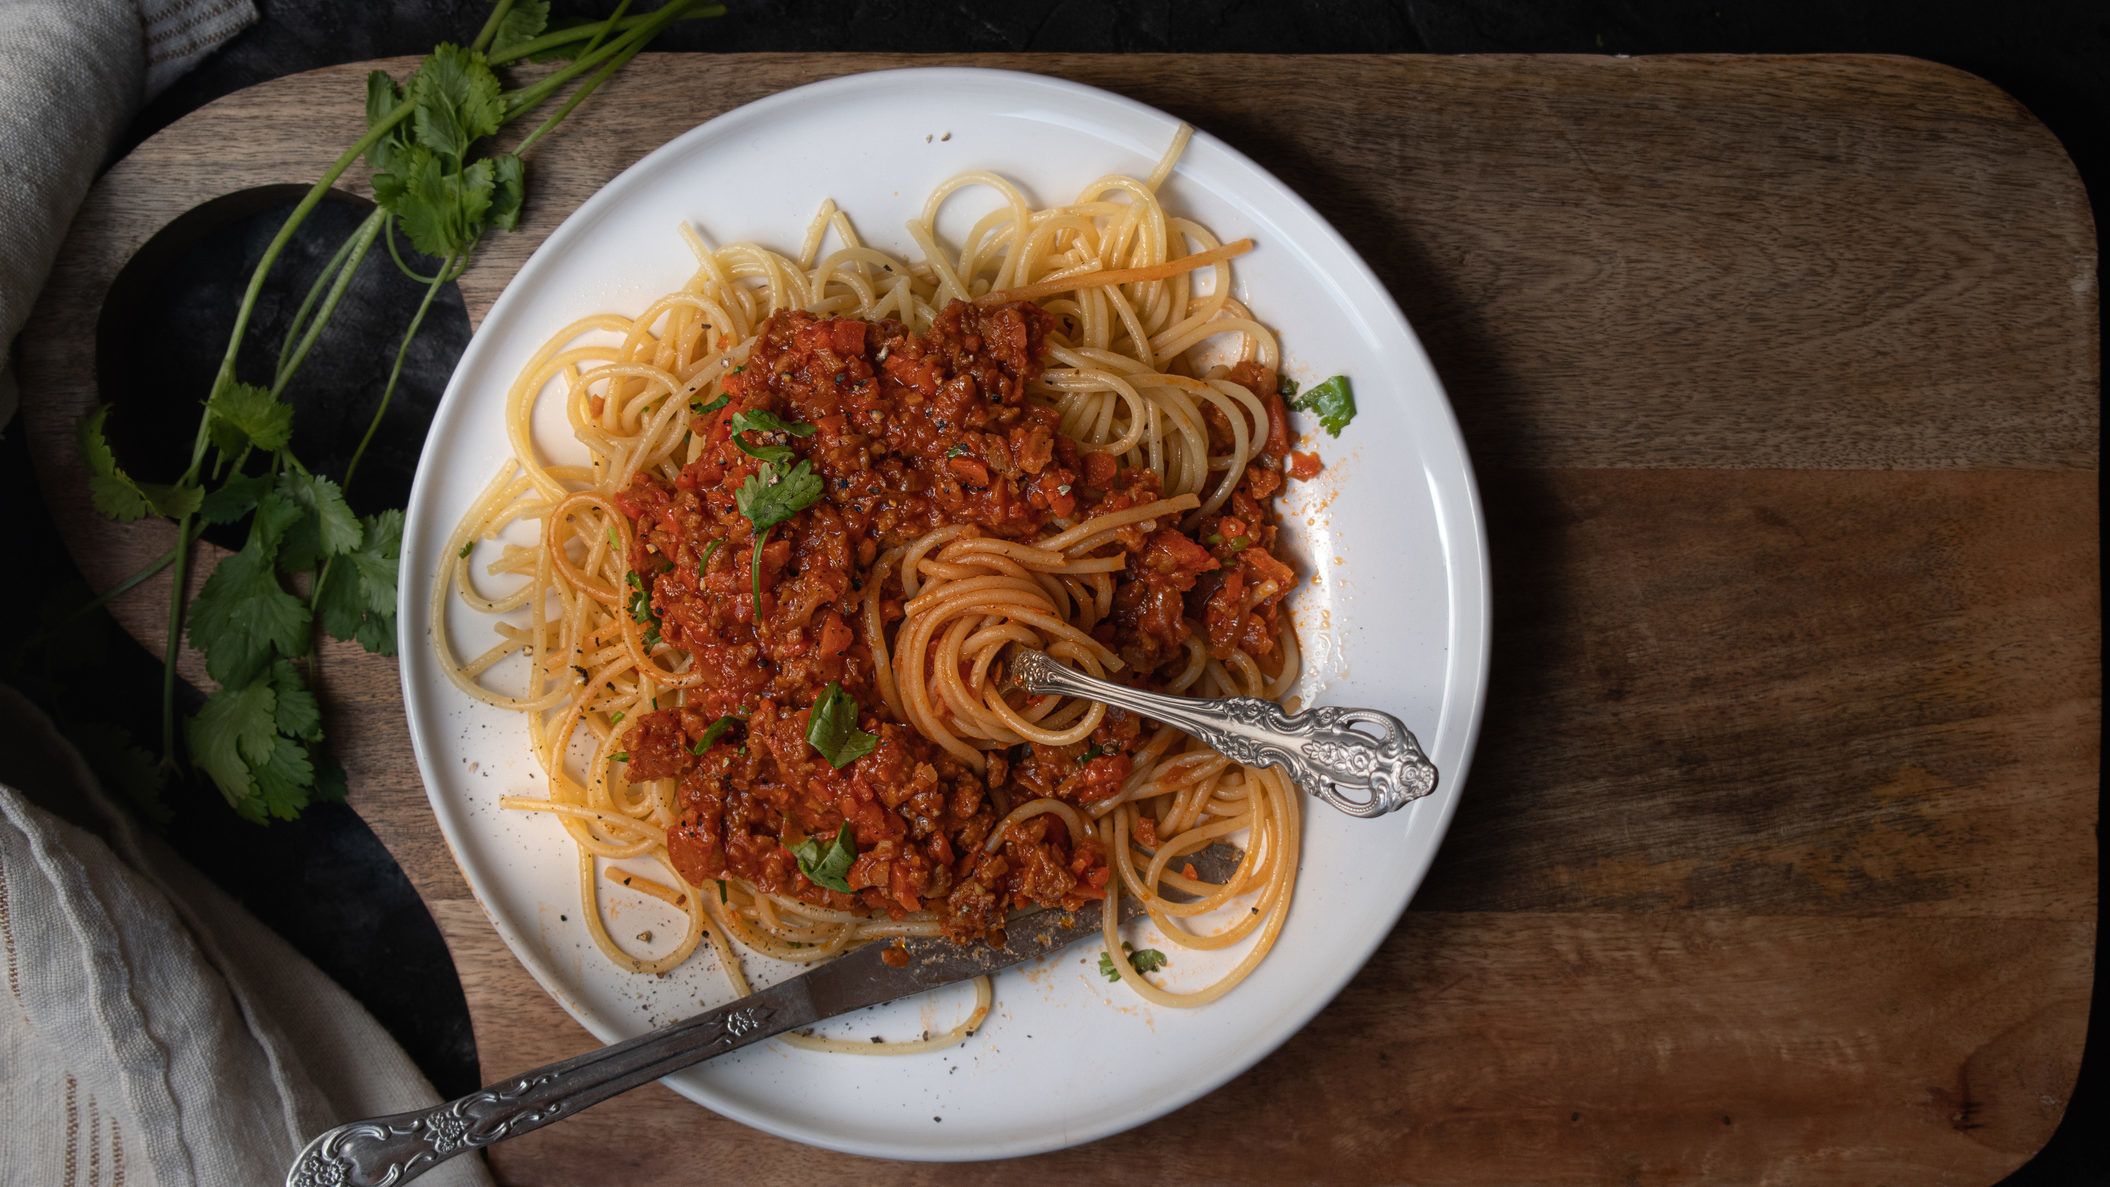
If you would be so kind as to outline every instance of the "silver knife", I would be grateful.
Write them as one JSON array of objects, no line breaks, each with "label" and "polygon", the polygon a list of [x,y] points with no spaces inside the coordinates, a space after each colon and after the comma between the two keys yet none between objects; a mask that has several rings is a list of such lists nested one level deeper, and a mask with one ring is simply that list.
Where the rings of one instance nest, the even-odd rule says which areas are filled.
[{"label": "silver knife", "polygon": [[[432,1108],[351,1122],[323,1132],[304,1149],[286,1175],[286,1187],[393,1187],[414,1178],[451,1156],[482,1148],[570,1116],[600,1102],[713,1057],[828,1018],[984,975],[1055,952],[1101,931],[1099,903],[1074,912],[1046,910],[1014,918],[1007,924],[1005,946],[962,946],[937,937],[904,940],[908,960],[899,968],[882,960],[891,944],[873,943],[748,996],[641,1036],[518,1075]],[[1219,843],[1191,856],[1203,880],[1224,881],[1234,872],[1239,852]],[[1120,902],[1123,920],[1140,913],[1140,905],[1132,895]]]}]

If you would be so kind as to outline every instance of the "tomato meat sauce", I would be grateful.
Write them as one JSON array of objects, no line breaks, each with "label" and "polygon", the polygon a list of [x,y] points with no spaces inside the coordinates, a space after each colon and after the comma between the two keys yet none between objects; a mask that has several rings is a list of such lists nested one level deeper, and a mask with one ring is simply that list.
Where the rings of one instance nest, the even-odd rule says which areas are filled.
[{"label": "tomato meat sauce", "polygon": [[[1120,467],[1058,432],[1058,414],[1025,392],[1044,364],[1051,317],[1032,303],[951,304],[922,335],[898,323],[781,312],[764,322],[747,362],[724,380],[724,402],[693,401],[688,425],[701,449],[672,482],[642,474],[615,499],[630,524],[631,611],[703,674],[683,706],[642,714],[624,737],[630,779],[676,779],[681,815],[667,836],[671,863],[691,885],[729,876],[811,904],[870,913],[934,912],[956,942],[995,936],[1009,912],[1031,905],[1073,908],[1102,897],[1111,872],[1104,851],[1048,813],[1018,823],[992,845],[992,831],[1010,806],[1041,795],[1084,806],[1113,796],[1130,773],[1143,722],[1114,710],[1088,741],[1060,748],[1025,744],[992,755],[978,773],[888,714],[860,623],[864,588],[878,554],[941,526],[965,523],[990,536],[1031,541],[1087,517],[1160,498],[1154,473]],[[1128,663],[1126,678],[1147,684],[1157,668],[1180,659],[1189,621],[1201,623],[1213,654],[1245,650],[1267,666],[1281,659],[1277,631],[1295,573],[1272,555],[1276,533],[1269,502],[1282,488],[1291,438],[1273,372],[1244,363],[1230,373],[1267,407],[1268,437],[1225,506],[1188,533],[1175,526],[1125,528],[1116,541],[1129,557],[1099,637]],[[808,739],[812,710],[832,683],[856,702],[856,726],[877,742],[838,770]],[[819,476],[818,497],[758,536],[739,499],[753,479],[784,481],[794,465]],[[791,850],[810,837],[827,846],[847,822],[857,849],[842,891],[811,881]],[[888,574],[879,605],[889,628],[904,615],[897,575]],[[1211,406],[1212,446],[1229,448],[1230,424]]]}]

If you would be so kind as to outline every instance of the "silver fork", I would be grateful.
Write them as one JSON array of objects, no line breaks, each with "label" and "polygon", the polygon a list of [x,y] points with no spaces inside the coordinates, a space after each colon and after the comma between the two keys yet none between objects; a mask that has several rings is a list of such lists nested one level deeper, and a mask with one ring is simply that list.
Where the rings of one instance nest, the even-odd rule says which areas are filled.
[{"label": "silver fork", "polygon": [[1201,699],[1139,690],[1079,673],[1040,651],[1014,646],[1005,657],[1005,681],[1028,693],[1079,697],[1126,709],[1193,735],[1236,762],[1280,768],[1304,791],[1350,815],[1365,818],[1387,814],[1434,792],[1439,774],[1412,733],[1397,717],[1376,709],[1323,706],[1292,714],[1270,700],[1248,697]]}]

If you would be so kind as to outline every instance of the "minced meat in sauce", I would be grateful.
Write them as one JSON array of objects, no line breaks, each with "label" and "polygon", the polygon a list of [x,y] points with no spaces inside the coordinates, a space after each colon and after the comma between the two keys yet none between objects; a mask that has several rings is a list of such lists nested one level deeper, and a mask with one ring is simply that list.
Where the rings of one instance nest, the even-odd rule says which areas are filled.
[{"label": "minced meat in sauce", "polygon": [[[1083,805],[1114,795],[1129,773],[1142,722],[1114,710],[1088,741],[1065,747],[1023,745],[993,755],[979,774],[889,715],[858,623],[863,585],[878,554],[945,524],[970,523],[989,536],[1025,540],[1049,534],[1053,525],[1159,498],[1155,474],[1118,467],[1058,432],[1056,411],[1025,396],[1043,365],[1051,318],[1035,305],[952,303],[923,335],[896,323],[783,312],[767,319],[745,366],[725,379],[726,404],[689,417],[702,449],[672,483],[644,474],[615,498],[635,527],[629,557],[666,644],[689,653],[705,677],[683,705],[642,715],[625,737],[630,779],[677,779],[682,815],[667,837],[671,861],[689,883],[736,876],[770,892],[842,910],[937,913],[946,935],[963,942],[998,931],[1007,912],[1029,904],[1070,907],[1102,897],[1111,871],[1099,846],[1046,813],[1016,825],[992,852],[982,851],[998,818],[991,787],[1013,802],[1044,795]],[[1248,362],[1230,373],[1266,404],[1268,436],[1230,500],[1189,534],[1174,526],[1124,528],[1117,541],[1129,558],[1099,635],[1139,680],[1180,657],[1187,619],[1201,623],[1212,654],[1245,650],[1268,667],[1279,661],[1276,632],[1295,574],[1272,554],[1277,532],[1268,503],[1283,486],[1288,424],[1273,372]],[[769,532],[760,555],[759,618],[751,565],[755,535],[735,496],[764,463],[736,445],[729,426],[740,413],[760,410],[811,433],[744,431],[749,447],[785,446],[823,479],[822,497]],[[870,752],[837,770],[806,741],[810,711],[831,681],[857,702],[859,727],[878,738]],[[827,843],[847,821],[858,849],[843,893],[808,880],[788,847],[812,835]],[[891,574],[880,605],[889,626],[903,615],[898,579]],[[1212,442],[1227,446],[1231,426],[1210,406]],[[719,717],[734,721],[694,754]]]}]

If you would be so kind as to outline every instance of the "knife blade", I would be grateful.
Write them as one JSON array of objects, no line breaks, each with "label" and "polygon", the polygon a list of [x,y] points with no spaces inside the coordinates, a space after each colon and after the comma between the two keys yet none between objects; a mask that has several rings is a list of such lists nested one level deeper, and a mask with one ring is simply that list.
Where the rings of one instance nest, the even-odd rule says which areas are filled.
[{"label": "knife blade", "polygon": [[[1060,950],[1101,932],[1101,904],[1093,903],[1075,911],[1045,910],[1015,917],[1006,924],[1003,945],[960,945],[939,937],[870,944],[752,994],[631,1039],[518,1075],[430,1109],[352,1122],[318,1134],[287,1172],[286,1187],[383,1187],[408,1181],[449,1157],[525,1133],[700,1062],[819,1021],[996,972]],[[1189,856],[1204,881],[1224,881],[1236,868],[1239,851],[1218,843]],[[1125,921],[1143,910],[1133,895],[1120,900],[1120,917]],[[895,946],[906,950],[906,963],[888,964],[884,954]]]}]

